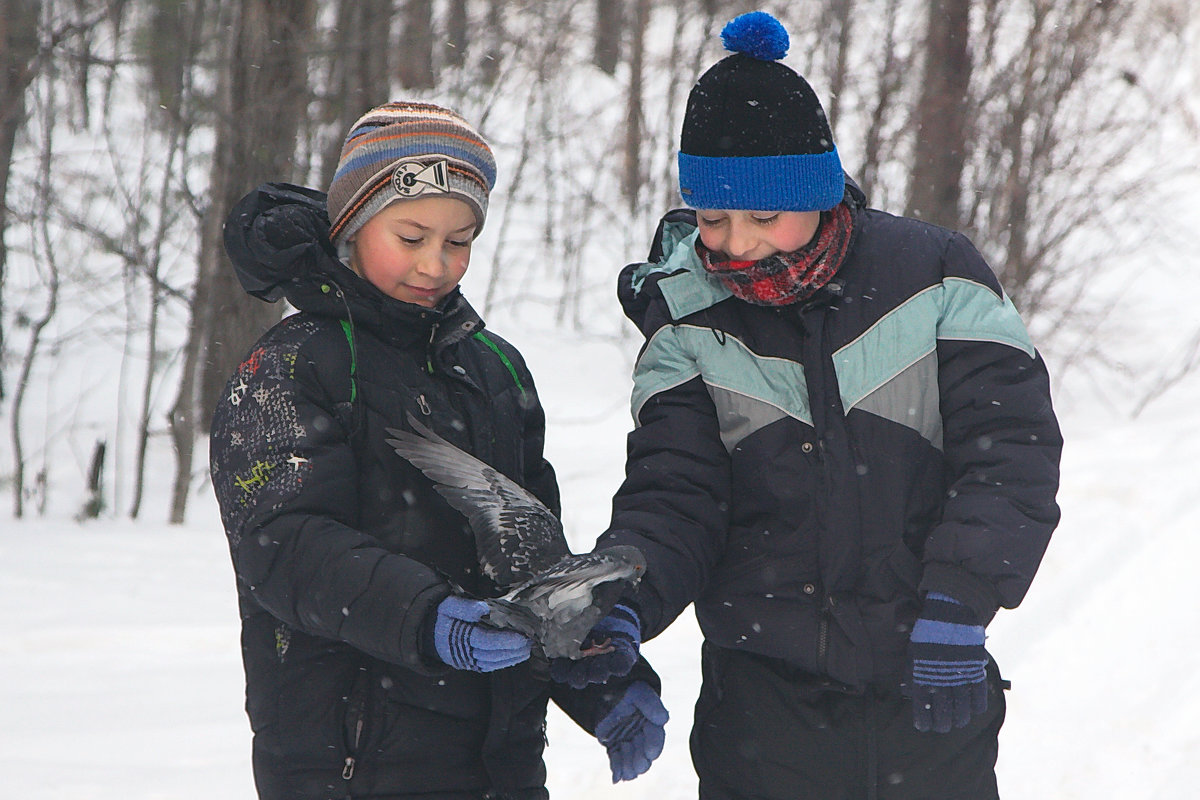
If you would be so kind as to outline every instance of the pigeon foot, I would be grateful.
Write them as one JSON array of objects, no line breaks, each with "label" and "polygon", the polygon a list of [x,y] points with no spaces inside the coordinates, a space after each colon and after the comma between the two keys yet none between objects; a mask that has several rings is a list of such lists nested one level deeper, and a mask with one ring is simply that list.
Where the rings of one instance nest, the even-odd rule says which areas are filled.
[{"label": "pigeon foot", "polygon": [[581,648],[580,651],[583,657],[588,657],[605,654],[611,652],[615,649],[611,642],[611,638],[607,638],[602,642],[593,642],[586,648]]}]

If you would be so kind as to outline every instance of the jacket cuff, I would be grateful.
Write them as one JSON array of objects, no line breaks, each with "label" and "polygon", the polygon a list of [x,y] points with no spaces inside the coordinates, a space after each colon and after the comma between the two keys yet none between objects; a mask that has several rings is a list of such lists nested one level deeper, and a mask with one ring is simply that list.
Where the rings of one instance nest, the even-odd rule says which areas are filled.
[{"label": "jacket cuff", "polygon": [[435,584],[419,594],[410,605],[405,624],[402,630],[401,650],[405,655],[405,666],[422,675],[440,675],[452,669],[437,656],[433,638],[433,632],[437,608],[443,600],[451,594],[450,588],[443,584]]},{"label": "jacket cuff", "polygon": [[989,583],[959,566],[943,562],[931,562],[926,564],[919,590],[922,597],[932,592],[949,596],[971,609],[981,625],[987,626],[994,617],[1000,606],[998,594]]}]

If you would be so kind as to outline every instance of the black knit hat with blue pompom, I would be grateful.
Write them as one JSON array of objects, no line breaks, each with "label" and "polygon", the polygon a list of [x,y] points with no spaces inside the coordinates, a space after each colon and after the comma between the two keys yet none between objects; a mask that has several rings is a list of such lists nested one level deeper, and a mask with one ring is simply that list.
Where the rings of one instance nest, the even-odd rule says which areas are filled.
[{"label": "black knit hat with blue pompom", "polygon": [[790,40],[784,26],[771,15],[760,11],[744,14],[730,21],[722,31],[723,43],[733,53],[705,71],[690,93],[682,129],[679,158],[680,192],[686,204],[694,208],[799,211],[824,211],[838,204],[844,196],[844,174],[825,113],[813,89],[799,74],[778,61],[786,55]]}]

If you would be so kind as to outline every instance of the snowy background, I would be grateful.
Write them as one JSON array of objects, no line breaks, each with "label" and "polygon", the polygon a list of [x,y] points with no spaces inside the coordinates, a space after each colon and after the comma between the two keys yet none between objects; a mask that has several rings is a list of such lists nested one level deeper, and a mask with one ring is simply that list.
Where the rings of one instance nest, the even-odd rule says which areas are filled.
[{"label": "snowy background", "polygon": [[[1195,575],[1200,559],[1200,363],[1164,389],[1164,380],[1197,359],[1200,314],[1200,248],[1156,238],[1139,249],[1137,262],[1117,264],[1098,278],[1113,308],[1090,337],[1104,363],[1046,348],[1066,442],[1060,498],[1064,517],[1028,597],[1017,611],[1002,611],[989,629],[989,646],[1012,685],[998,766],[1001,794],[1008,798],[1175,800],[1194,796],[1200,783],[1200,602]],[[83,526],[73,521],[80,496],[69,489],[51,500],[47,516],[16,521],[0,510],[0,800],[253,800],[249,728],[244,712],[234,575],[209,485],[198,485],[184,526],[165,525],[173,462],[162,438],[155,442],[147,502],[137,523],[115,514]],[[589,334],[574,333],[555,323],[553,307],[540,299],[487,313],[489,326],[518,345],[534,373],[549,419],[548,455],[559,472],[568,531],[575,549],[586,549],[607,523],[611,495],[621,481],[631,370],[638,342],[615,318],[614,275],[623,262],[641,257],[653,228],[630,225],[611,232],[619,256],[594,258],[587,266]],[[671,714],[666,751],[646,776],[612,788],[604,750],[553,710],[546,756],[553,797],[676,800],[696,797],[686,741],[699,680],[697,628],[689,612],[644,649],[665,680],[664,699]],[[116,354],[54,365],[29,419],[30,430],[70,430],[72,453],[52,459],[60,474],[82,474],[102,420],[120,419],[122,399],[111,378],[126,367]],[[1161,210],[1163,230],[1195,236],[1200,224],[1196,192],[1172,192]],[[498,227],[488,226],[464,284],[468,298],[486,295],[489,249],[497,247]],[[89,316],[62,315],[79,329],[59,336],[89,334]],[[1144,155],[1168,165],[1185,149]],[[78,408],[61,402],[87,394]],[[0,442],[3,470],[11,455]],[[127,496],[109,505],[123,510]]]}]

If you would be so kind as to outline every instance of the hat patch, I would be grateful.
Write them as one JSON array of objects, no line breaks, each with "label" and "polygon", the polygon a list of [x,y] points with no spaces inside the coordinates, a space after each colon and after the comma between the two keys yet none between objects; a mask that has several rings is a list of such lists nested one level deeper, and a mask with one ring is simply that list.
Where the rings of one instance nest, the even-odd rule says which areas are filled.
[{"label": "hat patch", "polygon": [[400,163],[393,173],[392,182],[395,192],[402,197],[409,198],[417,196],[429,191],[447,193],[449,189],[447,180],[448,166],[444,159],[427,165],[417,161],[408,161]]}]

